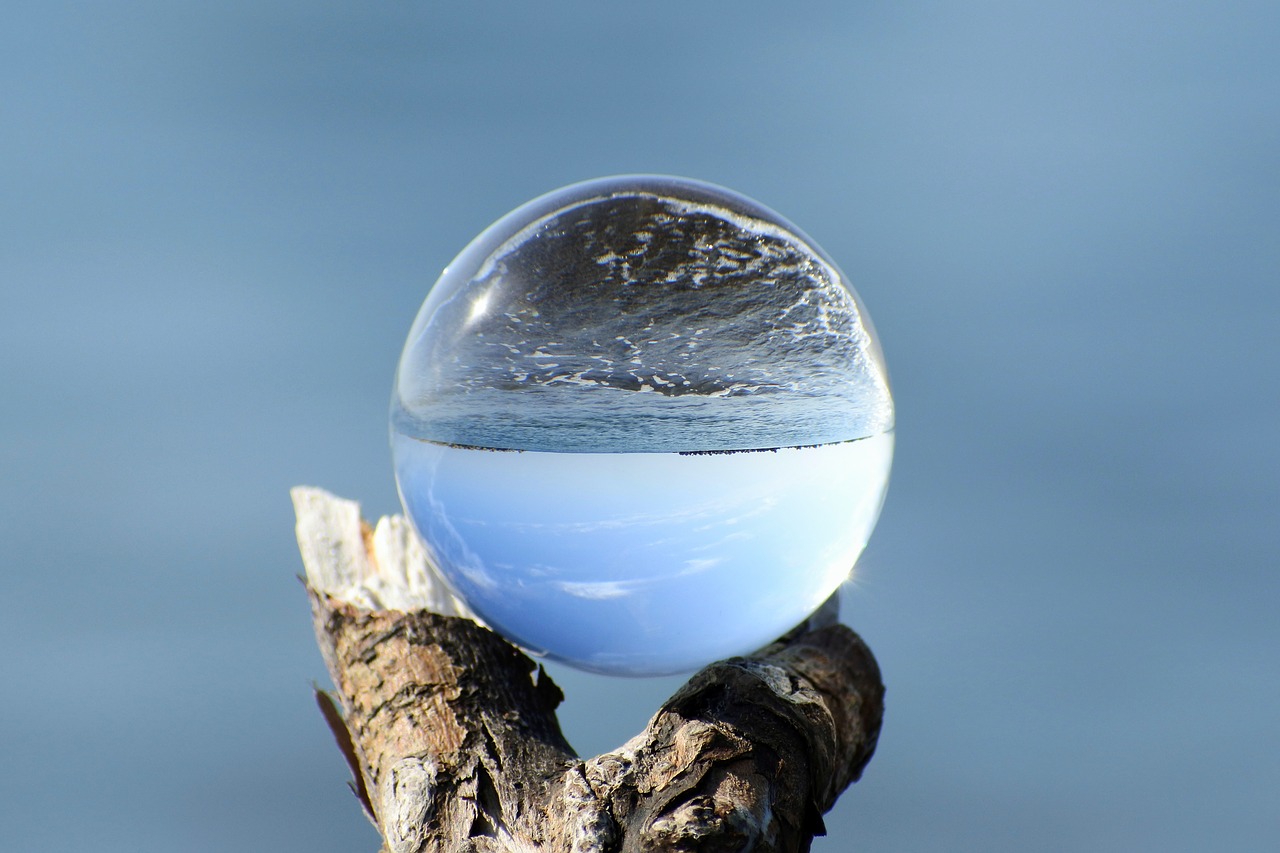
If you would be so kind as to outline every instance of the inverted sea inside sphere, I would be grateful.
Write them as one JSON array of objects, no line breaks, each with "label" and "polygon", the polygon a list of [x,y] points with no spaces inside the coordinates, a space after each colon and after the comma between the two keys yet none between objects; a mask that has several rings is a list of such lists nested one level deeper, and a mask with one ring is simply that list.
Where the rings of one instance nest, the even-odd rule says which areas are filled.
[{"label": "inverted sea inside sphere", "polygon": [[531,652],[602,673],[641,675],[680,672],[767,643],[818,608],[850,573],[880,514],[893,452],[893,406],[881,350],[864,307],[841,271],[808,237],[772,211],[729,190],[677,177],[626,176],[573,185],[530,202],[499,220],[462,251],[431,289],[411,329],[397,372],[390,412],[397,485],[407,514],[444,578],[485,622]]}]

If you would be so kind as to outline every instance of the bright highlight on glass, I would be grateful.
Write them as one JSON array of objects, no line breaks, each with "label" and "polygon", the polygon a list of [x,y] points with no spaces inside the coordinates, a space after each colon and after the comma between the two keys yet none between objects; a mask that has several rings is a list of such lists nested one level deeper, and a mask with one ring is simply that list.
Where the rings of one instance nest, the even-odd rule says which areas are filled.
[{"label": "bright highlight on glass", "polygon": [[877,338],[858,297],[834,264],[810,239],[772,211],[725,189],[677,177],[623,176],[574,185],[527,203],[488,228],[453,261],[432,289],[413,325],[397,371],[391,411],[392,448],[404,509],[445,578],[483,621],[526,649],[585,669],[628,676],[678,672],[763,645],[801,621],[840,586],[866,544],[883,502],[893,450],[893,405]]}]

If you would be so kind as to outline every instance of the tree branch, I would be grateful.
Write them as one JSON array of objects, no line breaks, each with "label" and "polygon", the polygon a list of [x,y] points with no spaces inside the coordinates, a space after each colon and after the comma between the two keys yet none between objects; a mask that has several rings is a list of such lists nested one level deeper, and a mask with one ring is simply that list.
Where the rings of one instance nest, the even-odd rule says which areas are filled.
[{"label": "tree branch", "polygon": [[360,519],[358,506],[316,489],[296,488],[293,493],[316,635],[337,694],[317,696],[355,778],[353,789],[381,834],[388,853],[427,851],[739,851],[801,851],[824,829],[821,816],[860,774],[874,751],[883,709],[883,689],[874,657],[856,634],[822,612],[770,647],[705,667],[659,709],[644,731],[614,751],[584,760],[574,754],[559,729],[554,710],[564,696],[541,667],[475,620],[440,582],[402,517],[383,518],[372,530]]}]

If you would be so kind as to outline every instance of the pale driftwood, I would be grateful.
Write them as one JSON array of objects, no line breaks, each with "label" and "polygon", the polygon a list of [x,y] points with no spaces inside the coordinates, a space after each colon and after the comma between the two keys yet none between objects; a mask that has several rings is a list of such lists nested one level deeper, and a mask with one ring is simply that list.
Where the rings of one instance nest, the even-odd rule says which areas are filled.
[{"label": "pale driftwood", "polygon": [[882,714],[883,689],[875,660],[860,639],[826,612],[752,656],[721,661],[702,670],[659,709],[644,731],[616,750],[586,760],[576,757],[561,733],[554,712],[563,695],[539,666],[472,618],[444,587],[401,517],[384,518],[372,529],[361,520],[358,506],[317,489],[296,488],[293,495],[317,638],[337,693],[316,695],[355,777],[352,786],[390,853],[426,851],[594,851],[802,851],[824,830],[821,816],[859,775],[874,751]]}]

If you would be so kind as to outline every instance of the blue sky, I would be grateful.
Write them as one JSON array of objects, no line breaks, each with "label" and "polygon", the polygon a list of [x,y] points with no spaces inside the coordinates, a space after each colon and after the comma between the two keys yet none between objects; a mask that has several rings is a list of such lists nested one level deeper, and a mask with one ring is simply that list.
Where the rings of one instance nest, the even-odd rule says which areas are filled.
[{"label": "blue sky", "polygon": [[688,672],[724,657],[752,652],[799,624],[838,590],[865,546],[881,506],[893,447],[892,434],[821,446],[732,454],[508,452],[451,447],[400,437],[393,442],[400,495],[409,514],[447,578],[484,622],[527,647],[598,672],[626,674]]}]

